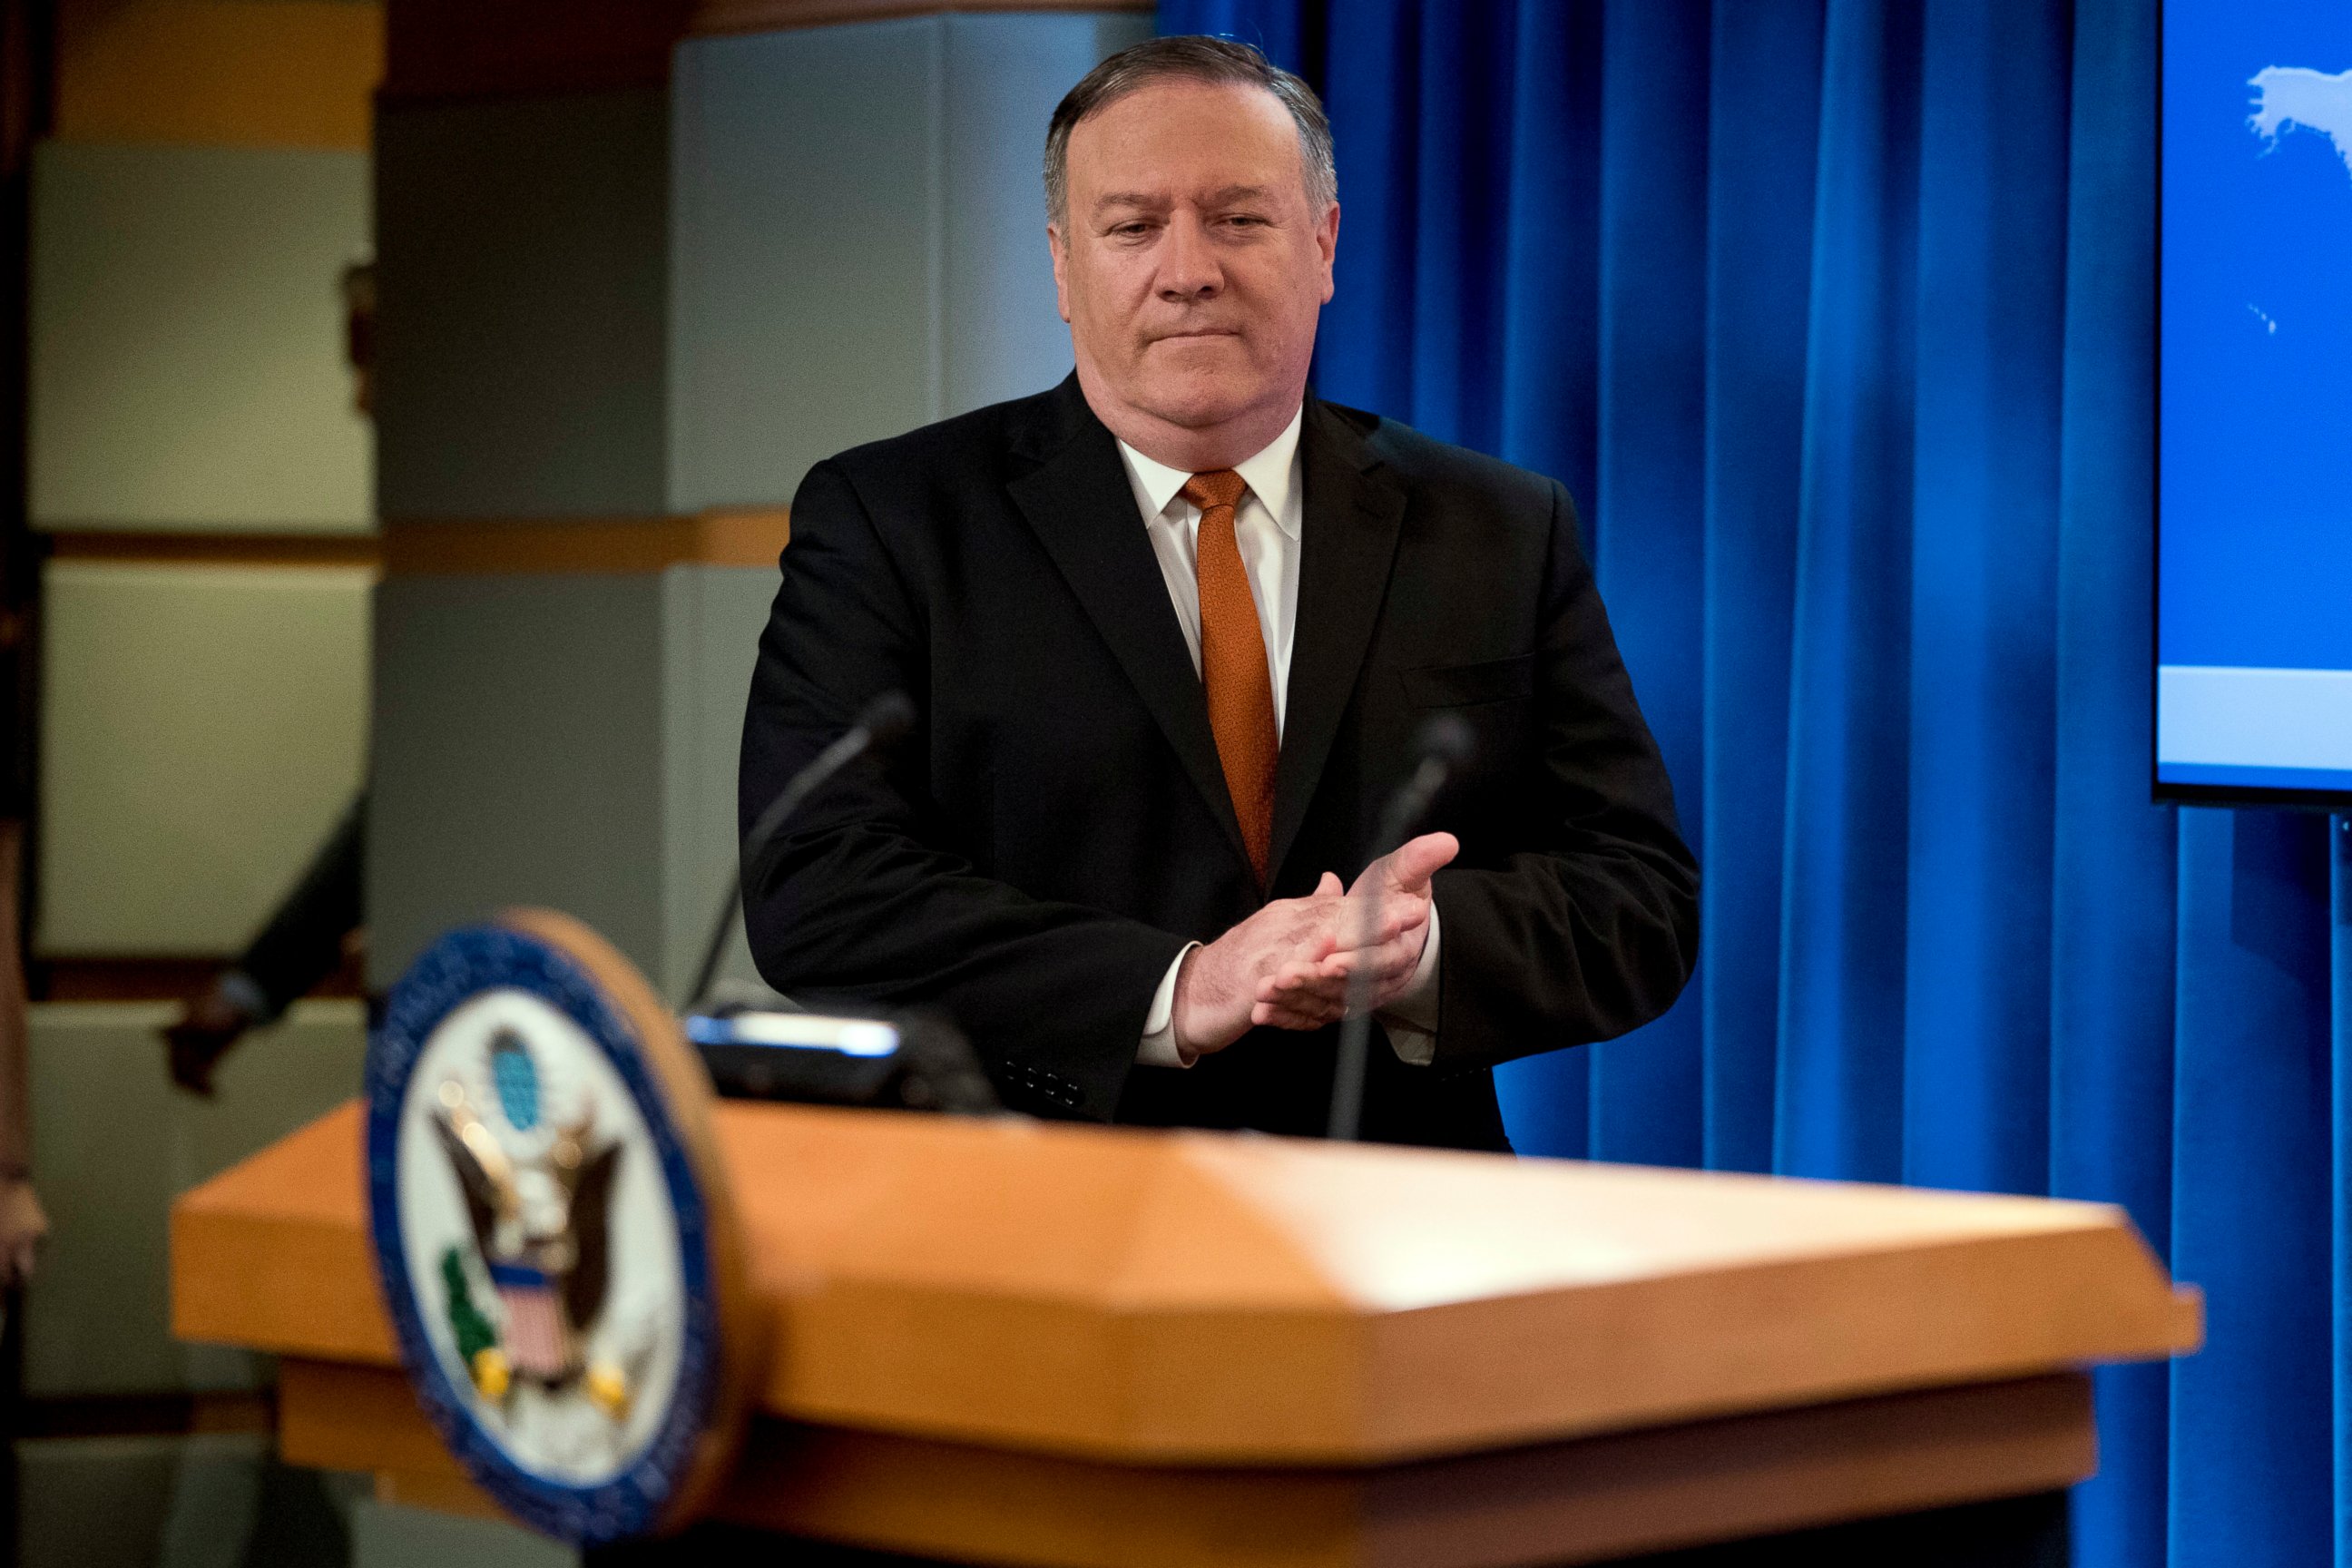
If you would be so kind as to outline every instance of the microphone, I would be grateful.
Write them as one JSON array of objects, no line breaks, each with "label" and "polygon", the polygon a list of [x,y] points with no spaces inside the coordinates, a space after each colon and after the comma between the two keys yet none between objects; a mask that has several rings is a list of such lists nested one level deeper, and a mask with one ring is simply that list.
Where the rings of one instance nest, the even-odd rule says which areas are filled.
[{"label": "microphone", "polygon": [[793,775],[755,820],[744,836],[736,871],[688,997],[689,1005],[708,996],[747,884],[757,889],[763,881],[770,850],[781,827],[840,770],[866,752],[889,749],[912,731],[918,719],[913,703],[903,692],[892,690],[874,699],[860,712],[849,729]]},{"label": "microphone", "polygon": [[[1468,723],[1454,713],[1437,713],[1425,721],[1413,739],[1415,767],[1387,801],[1375,831],[1376,858],[1397,848],[1429,809],[1452,775],[1474,755],[1475,741]],[[1343,1019],[1336,1062],[1327,1134],[1331,1141],[1353,1142],[1358,1136],[1371,1025],[1371,978],[1369,965],[1360,961],[1348,976]],[[1366,889],[1359,932],[1359,954],[1374,943],[1381,926],[1381,883],[1377,879]]]}]

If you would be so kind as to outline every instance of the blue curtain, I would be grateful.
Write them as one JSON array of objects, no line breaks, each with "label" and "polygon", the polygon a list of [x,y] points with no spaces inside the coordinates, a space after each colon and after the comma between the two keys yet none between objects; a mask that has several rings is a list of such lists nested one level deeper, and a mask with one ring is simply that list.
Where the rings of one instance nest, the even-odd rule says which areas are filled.
[{"label": "blue curtain", "polygon": [[2321,818],[2149,805],[2155,38],[2154,0],[1551,0],[1435,5],[1407,0],[1166,0],[1160,27],[1254,40],[1325,90],[1341,153],[1340,289],[1322,325],[1319,390],[1563,479],[1584,504],[1601,583],[1706,873],[1700,973],[1673,1015],[1633,1038],[1515,1065],[1504,1088],[1513,1136],[1528,1152],[2093,1197],[2124,1204],[2179,1277],[2207,1290],[2210,1342],[2191,1360],[2102,1373],[2102,1472],[2077,1494],[2078,1559],[2088,1565],[2352,1563],[2352,837]]}]

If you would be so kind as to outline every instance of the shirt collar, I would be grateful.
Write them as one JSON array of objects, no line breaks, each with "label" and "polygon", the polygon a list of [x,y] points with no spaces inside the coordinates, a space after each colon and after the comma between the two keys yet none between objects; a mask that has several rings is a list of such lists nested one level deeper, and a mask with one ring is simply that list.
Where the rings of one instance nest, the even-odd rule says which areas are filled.
[{"label": "shirt collar", "polygon": [[[1235,466],[1235,470],[1284,532],[1296,539],[1298,526],[1288,504],[1297,475],[1297,458],[1303,422],[1303,405],[1279,435],[1264,449]],[[1121,440],[1117,443],[1135,485],[1150,502],[1153,516],[1162,515],[1192,475],[1190,471],[1170,468],[1145,456]]]}]

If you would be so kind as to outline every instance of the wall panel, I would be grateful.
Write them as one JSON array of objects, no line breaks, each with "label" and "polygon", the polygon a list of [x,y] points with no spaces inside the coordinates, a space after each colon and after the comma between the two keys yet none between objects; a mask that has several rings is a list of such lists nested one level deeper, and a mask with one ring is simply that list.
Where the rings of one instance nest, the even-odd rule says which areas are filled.
[{"label": "wall panel", "polygon": [[673,510],[789,500],[806,468],[833,451],[940,417],[943,406],[940,376],[943,20],[935,18],[690,41],[677,51],[673,174],[672,431],[668,498]]},{"label": "wall panel", "polygon": [[[1148,34],[1149,16],[1128,13],[947,15],[688,39],[677,47],[667,93],[579,92],[459,102],[390,101],[379,120],[383,355],[379,391],[383,513],[394,526],[393,574],[379,595],[375,811],[371,820],[371,978],[387,984],[436,931],[506,902],[545,903],[587,919],[678,1001],[700,956],[734,853],[734,783],[743,700],[774,570],[704,553],[655,574],[615,531],[668,530],[692,513],[787,503],[809,465],[841,448],[1054,384],[1070,364],[1045,244],[1040,153],[1052,106],[1100,56]],[[494,549],[469,577],[404,549],[401,529],[425,520],[559,520],[639,563],[638,576],[595,576],[577,554],[532,563]],[[465,526],[470,550],[502,525]],[[739,942],[728,972],[750,974]]]},{"label": "wall panel", "polygon": [[361,784],[366,746],[370,571],[362,567],[214,566],[55,560],[46,568],[43,630],[40,854],[35,945],[41,955],[218,955],[235,952],[261,922]]},{"label": "wall panel", "polygon": [[299,1002],[280,1025],[249,1035],[220,1066],[212,1100],[198,1099],[170,1085],[159,1031],[179,1010],[171,1003],[37,1003],[29,1009],[30,1080],[35,1137],[33,1180],[50,1217],[51,1233],[25,1302],[25,1390],[35,1397],[247,1389],[267,1383],[266,1359],[247,1351],[179,1343],[169,1333],[168,1209],[173,1197],[351,1097],[359,1089],[365,1035],[364,1008],[356,1001]]},{"label": "wall panel", "polygon": [[1151,35],[1150,16],[1115,14],[979,16],[957,14],[947,17],[947,199],[945,205],[944,412],[950,415],[1044,390],[1060,381],[1073,366],[1067,330],[1058,318],[1046,237],[1042,163],[1045,129],[1062,96],[1100,59]]},{"label": "wall panel", "polygon": [[667,95],[658,88],[492,100],[384,106],[378,121],[380,511],[385,519],[652,515],[663,510]]},{"label": "wall panel", "polygon": [[[583,1556],[578,1551],[502,1521],[460,1517],[365,1499],[355,1504],[352,1518],[351,1568],[577,1568]],[[778,1562],[787,1560],[780,1550]]]},{"label": "wall panel", "polygon": [[956,14],[686,41],[677,52],[673,172],[670,503],[675,510],[787,501],[809,466],[840,449],[1055,384],[1071,366],[1067,334],[1056,313],[1045,233],[1041,165],[1045,122],[1061,96],[1103,56],[1150,35],[1150,17],[1132,13]]},{"label": "wall panel", "polygon": [[662,853],[662,578],[658,576],[508,575],[387,579],[377,598],[373,791],[368,827],[370,984],[385,987],[438,932],[512,902],[549,906],[586,921],[648,973],[659,977],[665,952]]},{"label": "wall panel", "polygon": [[371,522],[369,437],[345,364],[341,271],[369,247],[367,155],[345,151],[49,143],[37,149],[34,168],[31,309],[30,510],[37,527],[284,531],[364,531]]},{"label": "wall panel", "polygon": [[[664,823],[667,953],[665,988],[678,1003],[698,965],[737,862],[737,772],[744,712],[759,637],[777,586],[774,570],[693,566],[671,570],[665,584],[665,758],[667,766]],[[740,930],[731,935],[719,975],[750,982],[758,978]]]},{"label": "wall panel", "polygon": [[369,0],[67,0],[58,6],[58,65],[54,135],[73,142],[179,142],[222,146],[297,146],[365,149],[369,143],[370,96],[384,68],[384,7]]}]

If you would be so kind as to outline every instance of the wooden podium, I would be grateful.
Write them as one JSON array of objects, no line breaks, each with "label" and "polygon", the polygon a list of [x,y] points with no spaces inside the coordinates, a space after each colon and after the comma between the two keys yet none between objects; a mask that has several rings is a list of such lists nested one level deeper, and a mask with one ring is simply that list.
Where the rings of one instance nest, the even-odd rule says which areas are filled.
[{"label": "wooden podium", "polygon": [[[2172,1285],[2121,1212],[2104,1205],[1269,1139],[727,1103],[717,1119],[771,1335],[751,1436],[718,1516],[787,1534],[953,1561],[1088,1568],[1478,1568],[1581,1562],[2064,1489],[2095,1468],[2088,1364],[2175,1355],[2199,1343],[2200,1300]],[[401,1373],[369,1261],[357,1105],[332,1113],[179,1199],[172,1217],[175,1332],[279,1353],[281,1447],[289,1463],[373,1473],[383,1499],[457,1511],[488,1511],[418,1413]]]}]

